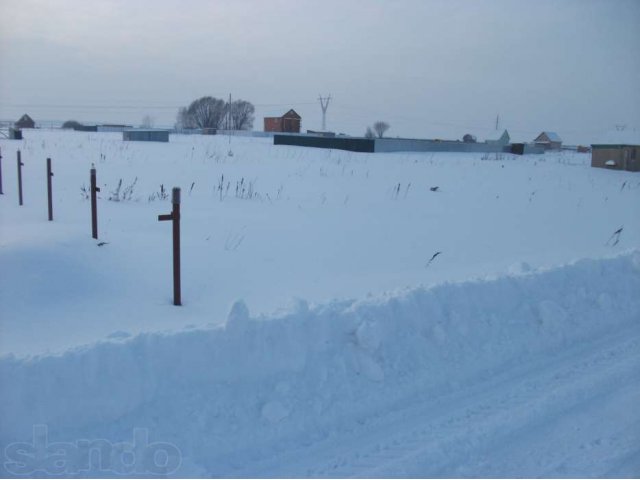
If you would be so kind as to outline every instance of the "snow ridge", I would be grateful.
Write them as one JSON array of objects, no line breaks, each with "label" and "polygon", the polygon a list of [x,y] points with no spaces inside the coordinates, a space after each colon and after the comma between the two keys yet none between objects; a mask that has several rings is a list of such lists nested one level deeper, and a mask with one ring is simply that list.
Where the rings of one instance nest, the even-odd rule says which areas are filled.
[{"label": "snow ridge", "polygon": [[361,424],[377,412],[391,410],[416,394],[438,396],[466,388],[502,372],[622,328],[638,329],[640,322],[640,251],[609,259],[588,260],[542,272],[412,290],[393,297],[362,301],[340,301],[313,307],[300,300],[289,314],[278,318],[252,318],[244,301],[233,305],[226,327],[187,330],[176,333],[150,333],[87,346],[60,354],[21,359],[9,355],[0,359],[1,384],[13,386],[0,390],[0,448],[29,439],[34,425],[47,425],[50,437],[63,441],[80,438],[105,438],[115,442],[131,437],[132,428],[148,428],[151,437],[175,444],[182,453],[181,475],[232,475],[240,469],[251,474],[251,465],[291,448],[313,444]]}]

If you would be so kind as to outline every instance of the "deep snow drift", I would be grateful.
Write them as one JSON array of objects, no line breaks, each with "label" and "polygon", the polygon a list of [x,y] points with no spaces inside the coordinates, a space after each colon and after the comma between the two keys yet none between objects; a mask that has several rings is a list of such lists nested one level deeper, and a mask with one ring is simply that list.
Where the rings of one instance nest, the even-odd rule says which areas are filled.
[{"label": "deep snow drift", "polygon": [[[5,475],[101,475],[133,474],[210,476],[638,476],[640,470],[640,357],[640,179],[636,174],[590,169],[587,156],[569,153],[501,158],[453,154],[366,154],[272,146],[265,139],[175,136],[168,145],[123,143],[117,135],[34,131],[22,142],[2,141],[4,196],[0,197],[0,444]],[[167,200],[157,199],[160,185],[183,187],[183,308],[171,306],[170,228],[156,217],[171,210]],[[91,164],[95,162],[102,191],[99,210],[101,247],[90,239],[89,204],[82,194]],[[54,158],[54,223],[46,222],[44,160]],[[25,206],[17,207],[14,157],[18,145],[24,153]],[[147,445],[163,446],[166,457],[149,459]],[[123,198],[123,189],[132,184],[131,198]]]},{"label": "deep snow drift", "polygon": [[[30,360],[1,359],[0,376],[5,386],[0,394],[1,444],[31,440],[32,425],[48,425],[49,442],[106,438],[113,442],[125,442],[137,426],[147,428],[153,441],[169,442],[180,450],[182,463],[175,475],[259,476],[356,475],[367,474],[472,475],[481,466],[487,475],[607,476],[610,469],[623,468],[640,447],[640,413],[629,405],[616,416],[607,416],[608,430],[595,433],[589,424],[578,423],[580,442],[597,441],[587,457],[612,456],[594,467],[581,457],[564,459],[566,471],[551,463],[543,464],[546,471],[509,462],[509,450],[504,458],[486,451],[481,464],[468,463],[490,440],[504,448],[505,436],[513,436],[514,448],[528,441],[529,433],[519,428],[540,429],[558,407],[550,400],[563,396],[562,409],[599,395],[606,397],[612,387],[633,387],[630,398],[640,398],[638,346],[640,338],[640,253],[608,260],[588,261],[540,273],[409,291],[399,296],[373,301],[332,303],[311,309],[303,302],[286,317],[252,319],[244,303],[233,305],[226,327],[169,334],[150,334]],[[440,441],[440,447],[376,471],[394,458],[393,453],[375,458],[380,449],[389,449],[388,437],[399,434],[397,422],[411,414],[411,428],[437,421],[443,408],[439,398],[455,405],[466,396],[475,398],[474,390],[504,375],[526,379],[530,385],[511,382],[489,388],[492,395],[520,396],[519,403],[545,392],[552,407],[539,403],[521,419],[518,403],[492,407],[514,417],[478,421],[470,416],[463,439],[451,438],[451,426],[429,434]],[[566,373],[566,352],[601,352],[604,337],[617,340],[603,345],[612,351],[588,365],[573,363]],[[388,415],[399,416],[371,446],[367,429]],[[546,444],[567,451],[566,439],[555,432],[545,438]],[[536,376],[549,370],[551,379],[536,385]],[[357,453],[366,446],[374,457],[364,461]],[[83,473],[70,459],[66,471]],[[584,378],[571,390],[577,370]],[[325,445],[321,454],[314,449],[317,444]],[[595,424],[606,411],[589,420]]]}]

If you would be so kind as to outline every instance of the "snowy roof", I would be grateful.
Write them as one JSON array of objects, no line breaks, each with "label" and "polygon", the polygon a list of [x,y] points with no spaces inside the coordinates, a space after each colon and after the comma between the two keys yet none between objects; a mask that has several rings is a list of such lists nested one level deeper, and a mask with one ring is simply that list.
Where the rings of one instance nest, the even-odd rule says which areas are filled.
[{"label": "snowy roof", "polygon": [[301,116],[293,109],[289,109],[288,111],[283,114],[279,115],[267,115],[263,118],[297,118],[301,119]]},{"label": "snowy roof", "polygon": [[543,135],[547,135],[545,136],[552,142],[562,142],[562,140],[556,132],[547,131],[543,131],[538,137],[538,138]]},{"label": "snowy roof", "polygon": [[640,145],[640,130],[630,128],[626,128],[622,130],[614,130],[607,132],[596,138],[596,141],[591,144],[594,145]]},{"label": "snowy roof", "polygon": [[301,119],[301,117],[295,110],[291,109],[285,113],[282,117],[289,117],[289,118],[293,117]]},{"label": "snowy roof", "polygon": [[553,142],[562,143],[562,140],[559,135],[555,132],[547,131],[542,131],[533,141],[537,143],[542,143],[544,144]]},{"label": "snowy roof", "polygon": [[485,139],[485,141],[490,141],[488,142],[495,141],[503,141],[508,143],[510,140],[510,136],[507,130],[506,129],[500,134],[497,133],[500,131],[496,131],[492,134],[487,135]]},{"label": "snowy roof", "polygon": [[[480,128],[475,128],[464,131],[464,134],[470,134],[476,137],[478,142],[489,141],[489,142],[501,140],[506,133],[506,139],[508,143],[510,137],[508,131],[504,129],[497,130],[493,128],[482,129]],[[460,140],[464,136],[460,135]]]}]

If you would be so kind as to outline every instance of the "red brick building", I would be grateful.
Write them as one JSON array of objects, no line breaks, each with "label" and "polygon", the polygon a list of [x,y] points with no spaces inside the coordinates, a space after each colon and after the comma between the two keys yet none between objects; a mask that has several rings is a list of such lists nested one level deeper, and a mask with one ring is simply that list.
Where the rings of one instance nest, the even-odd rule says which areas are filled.
[{"label": "red brick building", "polygon": [[277,132],[300,133],[301,123],[301,117],[292,109],[280,117],[264,117],[264,132]]}]

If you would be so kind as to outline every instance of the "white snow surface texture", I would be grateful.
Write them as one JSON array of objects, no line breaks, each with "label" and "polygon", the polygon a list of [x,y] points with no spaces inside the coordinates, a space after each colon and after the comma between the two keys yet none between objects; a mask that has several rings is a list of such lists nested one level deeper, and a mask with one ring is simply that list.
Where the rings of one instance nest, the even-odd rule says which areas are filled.
[{"label": "white snow surface texture", "polygon": [[[147,427],[154,437],[172,442],[183,454],[179,475],[228,476],[396,476],[503,475],[596,476],[637,474],[640,427],[639,411],[626,402],[614,417],[613,435],[598,431],[598,419],[607,414],[607,401],[595,402],[598,414],[586,424],[578,418],[571,427],[588,432],[554,436],[553,428],[541,440],[531,433],[562,420],[564,408],[571,414],[582,413],[584,401],[608,394],[608,389],[633,388],[627,401],[640,400],[638,384],[640,335],[640,253],[607,260],[588,260],[540,273],[412,290],[396,297],[358,302],[338,302],[311,309],[302,301],[288,316],[255,320],[241,301],[233,306],[226,327],[167,334],[148,333],[117,343],[102,343],[60,354],[27,359],[3,358],[0,362],[1,394],[1,444],[29,439],[33,424],[46,424],[56,439],[97,438],[124,441],[135,427]],[[489,389],[503,404],[486,403],[483,415],[468,406],[486,394],[480,387],[506,375],[514,377]],[[567,351],[577,353],[582,362],[564,371]],[[408,421],[411,428],[398,439],[393,439],[396,427]],[[405,442],[410,444],[396,456],[393,450]],[[542,406],[530,400],[544,392]],[[451,407],[467,396],[459,412]],[[608,459],[594,463],[598,450]],[[550,378],[535,378],[551,368]],[[364,439],[352,436],[358,430]]]},{"label": "white snow surface texture", "polygon": [[[634,173],[589,168],[589,156],[570,152],[485,158],[468,154],[371,154],[272,146],[268,139],[172,136],[169,144],[126,143],[119,135],[27,130],[23,142],[1,140],[4,195],[0,196],[0,447],[2,476],[106,476],[131,475],[212,477],[639,477],[640,469],[640,178]],[[45,427],[50,447],[86,441],[123,445],[144,430],[149,440],[175,446],[178,462],[165,472],[111,469],[93,461],[88,470],[72,458],[34,470],[14,462],[41,438]],[[183,308],[171,305],[170,226],[156,217],[170,212],[169,200],[156,198],[160,187],[182,186]],[[80,193],[92,163],[97,165],[101,193],[98,203],[101,247],[89,238],[89,203]],[[54,165],[54,222],[46,222],[44,160],[51,155]],[[25,206],[17,206],[15,148],[22,149]],[[109,202],[121,178],[132,194]],[[41,461],[46,452],[35,449],[32,460]]]}]

